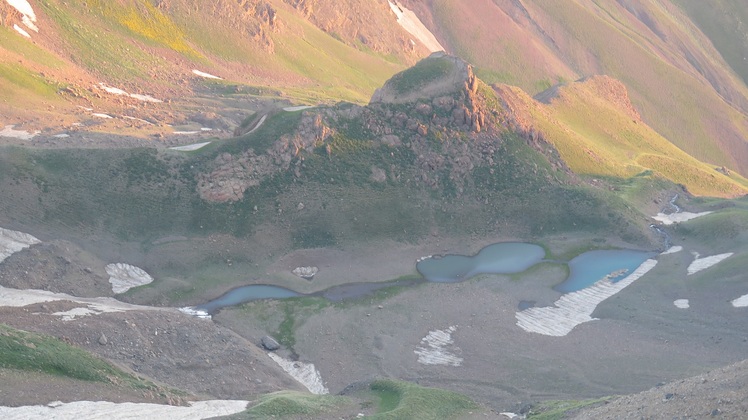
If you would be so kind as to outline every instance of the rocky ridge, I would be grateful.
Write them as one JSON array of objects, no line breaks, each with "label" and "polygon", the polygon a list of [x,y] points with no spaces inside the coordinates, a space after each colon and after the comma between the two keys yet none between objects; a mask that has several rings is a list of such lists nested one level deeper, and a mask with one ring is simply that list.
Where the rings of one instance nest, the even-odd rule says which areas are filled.
[{"label": "rocky ridge", "polygon": [[[198,176],[198,191],[202,199],[213,202],[231,202],[241,200],[248,188],[255,187],[271,175],[291,170],[296,178],[304,177],[305,157],[321,151],[333,160],[341,147],[340,142],[352,130],[360,128],[363,132],[361,140],[376,146],[407,149],[415,155],[415,168],[419,182],[431,189],[443,187],[444,180],[439,177],[440,172],[449,170],[449,182],[454,183],[459,195],[462,191],[474,169],[481,166],[490,167],[496,163],[494,156],[507,129],[516,129],[507,121],[512,121],[511,108],[501,106],[495,99],[495,92],[476,77],[471,66],[458,58],[436,53],[422,62],[446,61],[450,66],[446,76],[427,80],[408,92],[399,93],[395,83],[402,74],[397,75],[374,94],[369,105],[363,106],[348,104],[304,110],[298,124],[291,133],[281,136],[263,153],[250,148],[238,154],[221,153]],[[520,131],[526,142],[549,157],[554,167],[569,172],[552,147],[543,138],[532,131]],[[371,179],[376,182],[398,179],[401,169],[393,163],[389,168],[373,167]]]}]

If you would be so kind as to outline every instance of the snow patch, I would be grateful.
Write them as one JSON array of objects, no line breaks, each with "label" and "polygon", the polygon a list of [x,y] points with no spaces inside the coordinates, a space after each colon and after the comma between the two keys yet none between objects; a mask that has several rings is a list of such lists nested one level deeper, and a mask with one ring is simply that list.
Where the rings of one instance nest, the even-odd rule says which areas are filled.
[{"label": "snow patch", "polygon": [[[457,326],[451,326],[445,330],[434,330],[429,332],[421,341],[421,345],[417,347],[414,351],[418,356],[418,362],[427,365],[437,365],[460,366],[464,360],[451,352],[446,348],[453,345],[454,341],[451,336],[456,330]],[[459,347],[454,349],[459,351]]]},{"label": "snow patch", "polygon": [[171,150],[182,151],[192,151],[197,150],[211,143],[212,142],[203,142],[201,143],[197,143],[188,145],[172,147],[168,148]]},{"label": "snow patch", "polygon": [[307,109],[314,108],[314,106],[293,106],[291,107],[287,107],[283,108],[283,110],[289,112],[293,112]]},{"label": "snow patch", "polygon": [[66,138],[70,137],[70,135],[66,133],[61,133],[59,134],[53,135],[54,138]]},{"label": "snow patch", "polygon": [[212,319],[212,317],[208,312],[201,310],[199,310],[194,307],[182,307],[184,308],[179,308],[179,311],[187,315],[196,317],[202,319]]},{"label": "snow patch", "polygon": [[212,79],[223,80],[222,78],[211,74],[207,73],[194,69],[192,71],[193,75],[194,74],[201,77],[208,78]]},{"label": "snow patch", "polygon": [[172,134],[181,135],[190,135],[199,133],[199,131],[173,131]]},{"label": "snow patch", "polygon": [[18,33],[27,38],[31,38],[30,34],[27,32],[22,28],[16,24],[14,24],[13,27]]},{"label": "snow patch", "polygon": [[0,264],[9,256],[30,246],[41,242],[40,240],[31,235],[21,232],[0,228]]},{"label": "snow patch", "polygon": [[32,7],[27,0],[6,0],[9,5],[13,7],[19,12],[26,17],[28,17],[31,21],[36,22],[36,16],[34,11]]},{"label": "snow patch", "polygon": [[116,420],[146,418],[178,419],[183,420],[198,420],[220,416],[232,415],[244,411],[247,407],[250,401],[234,400],[211,400],[205,401],[190,402],[188,406],[176,406],[146,403],[116,403],[101,401],[79,401],[64,403],[57,401],[44,406],[0,407],[0,418],[6,419],[41,420],[53,419],[58,420],[78,420],[82,418]]},{"label": "snow patch", "polygon": [[673,254],[677,253],[683,250],[683,247],[681,246],[671,246],[669,249],[661,253],[660,255],[664,255]]},{"label": "snow patch", "polygon": [[151,283],[153,279],[147,272],[137,267],[128,264],[120,263],[109,264],[105,267],[106,273],[110,275],[109,281],[112,285],[112,291],[116,294],[123,293],[132,288]]},{"label": "snow patch", "polygon": [[700,217],[713,213],[712,211],[707,211],[705,212],[696,213],[686,212],[682,212],[669,214],[659,213],[651,218],[658,221],[666,225],[672,225],[672,224],[684,222]]},{"label": "snow patch", "polygon": [[576,326],[596,319],[591,316],[598,304],[619,292],[655,267],[658,261],[652,259],[648,259],[629,275],[623,279],[614,283],[606,276],[591,286],[575,292],[565,294],[556,301],[554,307],[532,307],[516,313],[517,325],[526,331],[551,336],[564,336],[571,332]]},{"label": "snow patch", "polygon": [[121,89],[114,87],[108,86],[104,83],[100,82],[98,86],[103,90],[111,94],[126,96],[139,100],[147,102],[158,103],[164,102],[161,100],[153,97],[149,95],[135,94],[131,94]]},{"label": "snow patch", "polygon": [[0,137],[6,137],[17,138],[23,140],[29,140],[33,138],[40,133],[40,131],[30,132],[22,130],[15,130],[13,125],[8,125],[3,128],[0,132]]},{"label": "snow patch", "polygon": [[673,303],[677,308],[684,309],[688,309],[690,306],[689,300],[687,299],[678,299],[673,302]]},{"label": "snow patch", "polygon": [[307,388],[311,393],[319,395],[328,394],[329,390],[324,385],[321,376],[319,372],[312,363],[306,363],[298,361],[294,361],[288,360],[274,353],[268,353],[268,356],[273,360],[286,372],[296,380]]},{"label": "snow patch", "polygon": [[124,115],[126,116],[122,116],[122,118],[137,121],[150,125],[155,125],[149,121],[143,119]]},{"label": "snow patch", "polygon": [[733,255],[733,253],[725,253],[702,258],[699,258],[700,254],[693,251],[694,259],[691,263],[687,269],[687,274],[691,275],[711,267],[726,259]]},{"label": "snow patch", "polygon": [[69,301],[87,306],[84,308],[79,308],[64,312],[54,314],[62,317],[65,320],[71,320],[77,317],[100,314],[110,312],[120,312],[134,310],[152,310],[150,311],[174,310],[170,308],[160,308],[130,304],[106,297],[88,298],[82,298],[63,293],[57,293],[43,290],[31,289],[22,290],[7,288],[0,286],[0,307],[21,307],[33,304],[58,301]]},{"label": "snow patch", "polygon": [[748,294],[742,296],[731,301],[732,306],[737,308],[744,307],[748,307]]},{"label": "snow patch", "polygon": [[96,117],[107,119],[112,119],[113,117],[107,114],[101,113],[92,113],[91,115],[95,116]]},{"label": "snow patch", "polygon": [[436,38],[412,11],[406,8],[398,2],[394,2],[387,0],[397,19],[399,25],[419,41],[431,52],[444,51],[444,49]]},{"label": "snow patch", "polygon": [[311,279],[319,272],[319,268],[315,266],[306,266],[302,267],[297,267],[292,271],[292,275],[293,274],[304,279]]},{"label": "snow patch", "polygon": [[101,312],[95,310],[88,307],[79,307],[66,311],[56,312],[51,315],[60,316],[62,321],[71,321],[76,319],[76,318],[100,314]]},{"label": "snow patch", "polygon": [[[25,0],[6,0],[8,4],[22,14],[22,23],[29,29],[38,33],[39,29],[35,23],[37,20],[35,13],[31,5]],[[14,29],[22,35],[30,39],[30,34],[14,23]]]}]

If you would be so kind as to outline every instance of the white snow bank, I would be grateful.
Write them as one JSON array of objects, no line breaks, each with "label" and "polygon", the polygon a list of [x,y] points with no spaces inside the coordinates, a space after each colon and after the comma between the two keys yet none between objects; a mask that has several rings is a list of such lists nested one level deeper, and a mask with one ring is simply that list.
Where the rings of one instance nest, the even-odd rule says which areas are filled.
[{"label": "white snow bank", "polygon": [[13,7],[19,12],[23,15],[28,17],[31,20],[35,22],[36,18],[35,13],[32,7],[27,0],[6,0],[9,5]]},{"label": "white snow bank", "polygon": [[320,374],[312,363],[306,363],[298,361],[294,361],[288,360],[274,353],[268,353],[268,356],[273,360],[286,372],[296,380],[307,388],[311,393],[319,395],[328,394],[329,390],[324,385]]},{"label": "white snow bank", "polygon": [[267,115],[263,115],[258,122],[256,126],[245,134],[250,134],[260,128],[260,127],[265,121],[267,117]]},{"label": "white snow bank", "polygon": [[201,77],[207,78],[214,79],[222,80],[222,78],[211,74],[207,73],[194,69],[193,68],[192,73]]},{"label": "white snow bank", "polygon": [[80,401],[65,403],[57,401],[44,406],[0,407],[0,418],[7,420],[46,420],[50,419],[61,420],[102,419],[111,420],[134,419],[165,419],[200,420],[213,417],[230,415],[244,411],[249,403],[249,401],[231,400],[192,401],[188,407],[145,403],[116,403],[101,401]]},{"label": "white snow bank", "polygon": [[747,294],[735,299],[730,303],[736,308],[743,307],[748,307],[748,294]]},{"label": "white snow bank", "polygon": [[682,212],[669,214],[659,213],[651,218],[658,221],[666,225],[671,225],[675,223],[679,223],[684,222],[700,217],[713,213],[712,211],[705,211],[707,212],[696,213],[686,212]]},{"label": "white snow bank", "polygon": [[406,8],[398,2],[394,2],[387,0],[397,19],[398,24],[419,41],[431,52],[444,51],[444,49],[436,38],[412,11]]},{"label": "white snow bank", "polygon": [[173,131],[172,134],[181,135],[190,135],[199,133],[199,131]]},{"label": "white snow bank", "polygon": [[677,308],[684,309],[688,309],[690,306],[689,300],[687,299],[678,299],[673,302],[673,303]]},{"label": "white snow bank", "polygon": [[29,289],[23,290],[7,288],[0,286],[0,307],[21,307],[33,304],[39,303],[59,301],[68,301],[85,305],[87,307],[54,314],[61,317],[65,320],[71,320],[81,316],[94,315],[109,312],[120,312],[132,310],[150,310],[154,311],[167,310],[174,310],[171,308],[162,308],[136,305],[123,302],[108,297],[86,298],[76,297],[68,294],[51,292],[43,290]]},{"label": "white snow bank", "polygon": [[27,38],[31,38],[30,34],[22,28],[16,24],[14,24],[13,27],[18,33]]},{"label": "white snow bank", "polygon": [[677,253],[683,250],[683,247],[681,246],[671,246],[669,249],[661,253],[660,255],[664,255],[673,254]]},{"label": "white snow bank", "polygon": [[151,283],[153,279],[147,272],[137,267],[128,264],[120,263],[109,264],[105,267],[106,273],[110,275],[109,281],[112,285],[112,289],[115,294],[123,293],[132,288]]},{"label": "white snow bank", "polygon": [[291,107],[287,107],[283,108],[283,110],[289,112],[293,112],[307,109],[314,108],[314,106],[293,106]]},{"label": "white snow bank", "polygon": [[727,253],[710,256],[709,257],[699,258],[699,253],[693,252],[694,259],[691,263],[687,269],[687,274],[691,275],[711,267],[726,259],[733,255],[733,253]]},{"label": "white snow bank", "polygon": [[33,138],[40,133],[40,131],[30,132],[22,130],[15,130],[13,125],[8,125],[3,128],[0,132],[0,137],[8,137],[17,138],[23,140],[29,140]]},{"label": "white snow bank", "polygon": [[[34,24],[37,20],[35,13],[33,9],[29,3],[25,0],[6,0],[8,4],[14,8],[22,14],[22,23],[28,28],[35,32],[39,32],[39,28]],[[14,25],[14,29],[23,35],[30,38],[30,35],[24,30],[16,25]]]},{"label": "white snow bank", "polygon": [[187,315],[193,316],[202,319],[212,319],[212,317],[208,312],[201,310],[199,310],[193,307],[182,307],[184,308],[179,308],[179,311]]},{"label": "white snow bank", "polygon": [[182,146],[171,147],[168,149],[172,150],[181,151],[192,151],[197,150],[211,143],[212,142],[200,142],[202,143],[198,143]]},{"label": "white snow bank", "polygon": [[92,113],[91,115],[101,118],[108,119],[112,119],[113,117],[107,114],[101,113]]},{"label": "white snow bank", "polygon": [[[456,326],[451,326],[445,330],[438,330],[430,331],[421,341],[421,345],[417,347],[414,351],[418,356],[418,362],[427,365],[437,365],[460,366],[464,360],[446,349],[454,344],[451,334],[456,331]],[[455,350],[459,350],[457,347]]]},{"label": "white snow bank", "polygon": [[28,247],[34,244],[40,243],[41,241],[31,235],[21,232],[0,228],[0,263],[12,254]]},{"label": "white snow bank", "polygon": [[554,307],[532,307],[516,313],[517,325],[526,331],[551,336],[566,336],[575,326],[597,319],[590,317],[597,305],[620,291],[641,277],[656,266],[657,260],[648,259],[629,275],[623,279],[614,283],[606,276],[591,286],[581,290],[565,294],[556,301]]},{"label": "white snow bank", "polygon": [[132,98],[147,102],[160,103],[164,101],[153,97],[149,95],[136,94],[132,94],[118,88],[109,86],[102,82],[99,83],[99,88],[107,92],[112,94],[132,97]]}]

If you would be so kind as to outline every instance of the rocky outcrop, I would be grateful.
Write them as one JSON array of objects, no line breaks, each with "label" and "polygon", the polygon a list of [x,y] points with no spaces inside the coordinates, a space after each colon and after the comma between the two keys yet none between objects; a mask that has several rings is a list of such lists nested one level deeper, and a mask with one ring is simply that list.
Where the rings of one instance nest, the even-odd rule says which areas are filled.
[{"label": "rocky outcrop", "polygon": [[[233,155],[226,153],[219,155],[210,166],[210,171],[199,174],[197,191],[204,200],[215,202],[231,202],[241,200],[247,188],[258,185],[265,178],[281,171],[293,169],[296,175],[300,177],[300,166],[303,162],[302,150],[311,153],[315,147],[322,145],[335,132],[325,122],[321,113],[307,111],[303,115],[298,127],[294,133],[282,136],[265,152],[260,154],[253,149],[249,149],[238,155]],[[291,169],[292,161],[295,166]]]}]

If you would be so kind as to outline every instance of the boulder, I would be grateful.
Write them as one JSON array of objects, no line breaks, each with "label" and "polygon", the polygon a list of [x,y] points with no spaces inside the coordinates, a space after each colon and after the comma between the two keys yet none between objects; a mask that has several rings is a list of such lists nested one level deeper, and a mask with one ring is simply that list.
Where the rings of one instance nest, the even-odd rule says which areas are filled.
[{"label": "boulder", "polygon": [[261,340],[262,347],[269,351],[274,351],[279,349],[280,345],[277,340],[270,336],[264,336]]}]

